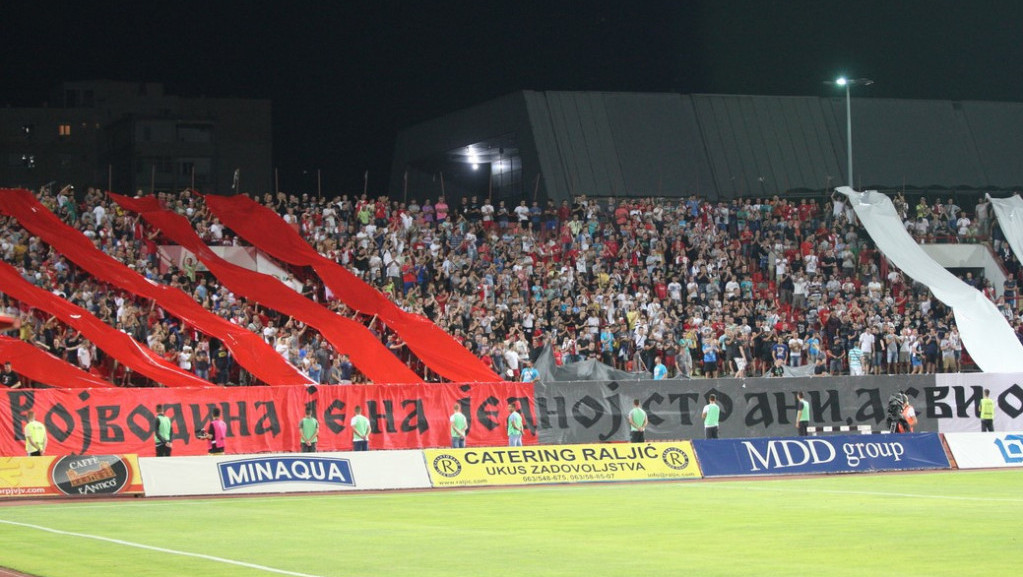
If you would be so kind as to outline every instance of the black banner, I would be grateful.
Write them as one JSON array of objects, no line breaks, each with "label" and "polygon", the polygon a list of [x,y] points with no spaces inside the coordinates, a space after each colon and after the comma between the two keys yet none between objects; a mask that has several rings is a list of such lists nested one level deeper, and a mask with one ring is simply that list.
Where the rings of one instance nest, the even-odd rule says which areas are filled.
[{"label": "black banner", "polygon": [[535,415],[526,415],[537,427],[541,444],[562,444],[625,441],[629,436],[628,414],[637,398],[648,415],[647,440],[699,439],[704,437],[702,412],[709,394],[715,394],[720,408],[720,436],[727,437],[793,436],[796,432],[796,391],[803,391],[811,406],[811,426],[870,425],[876,430],[887,430],[888,397],[901,390],[907,394],[917,411],[919,422],[917,430],[938,431],[939,418],[956,418],[942,407],[935,406],[949,391],[939,391],[933,375],[871,377],[710,379],[648,381],[560,382],[535,384]]}]

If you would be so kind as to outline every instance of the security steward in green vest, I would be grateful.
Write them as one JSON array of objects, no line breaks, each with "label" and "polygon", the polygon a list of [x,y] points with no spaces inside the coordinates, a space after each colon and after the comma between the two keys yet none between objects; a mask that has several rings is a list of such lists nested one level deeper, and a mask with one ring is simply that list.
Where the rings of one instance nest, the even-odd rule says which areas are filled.
[{"label": "security steward in green vest", "polygon": [[646,412],[641,408],[639,399],[635,399],[633,408],[628,415],[628,419],[630,427],[630,442],[635,443],[641,443],[645,442],[645,429],[648,424],[648,418]]},{"label": "security steward in green vest", "polygon": [[300,445],[301,452],[306,453],[313,453],[317,452],[317,447],[319,426],[313,407],[308,407],[304,418],[300,421],[299,428],[301,440]]},{"label": "security steward in green vest", "polygon": [[171,420],[164,413],[164,406],[159,403],[156,407],[156,414],[154,425],[155,434],[154,435],[156,454],[157,457],[167,457],[171,456],[172,444],[172,427]]},{"label": "security steward in green vest", "polygon": [[994,423],[995,407],[994,400],[990,398],[990,389],[984,389],[984,396],[979,402],[979,415],[981,422],[981,432],[994,432]]},{"label": "security steward in green vest", "polygon": [[716,402],[716,395],[711,393],[708,397],[708,403],[704,408],[702,414],[704,419],[705,431],[705,439],[715,439],[719,438],[719,429],[720,407]]},{"label": "security steward in green vest", "polygon": [[796,425],[798,432],[798,436],[808,436],[808,427],[810,419],[810,404],[804,397],[804,392],[797,392],[796,396],[798,408],[796,418]]}]

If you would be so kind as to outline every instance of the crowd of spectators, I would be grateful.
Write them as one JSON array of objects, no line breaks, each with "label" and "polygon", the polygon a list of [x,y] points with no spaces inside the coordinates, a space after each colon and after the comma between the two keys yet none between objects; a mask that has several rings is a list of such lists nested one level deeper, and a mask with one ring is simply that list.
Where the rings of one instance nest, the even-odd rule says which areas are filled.
[{"label": "crowd of spectators", "polygon": [[[382,291],[403,309],[429,317],[506,379],[535,378],[535,370],[525,370],[549,344],[559,364],[594,359],[622,370],[649,371],[654,378],[782,375],[785,367],[804,367],[812,374],[880,374],[960,371],[966,359],[951,312],[924,287],[905,278],[876,250],[840,194],[827,199],[745,198],[720,203],[698,198],[576,199],[575,203],[487,201],[471,196],[449,204],[444,197],[401,202],[386,198],[297,196],[280,193],[256,198],[297,229],[314,248]],[[40,190],[39,201],[91,240],[97,248],[152,280],[184,290],[206,309],[258,334],[306,375],[321,383],[363,382],[360,372],[308,326],[232,294],[190,257],[177,266],[168,264],[157,247],[167,241],[135,215],[123,211],[99,190]],[[218,341],[188,328],[156,304],[94,279],[10,219],[1,218],[0,256],[31,282],[85,308],[183,368],[221,383],[249,383],[250,378]],[[978,242],[989,238],[1010,279],[996,292],[989,281],[964,278],[993,299],[1020,334],[1016,280],[1020,264],[997,235],[986,201],[969,213],[949,200],[911,205],[899,194],[893,199],[910,233],[922,242]],[[4,297],[4,313],[21,317],[20,338],[121,384],[148,384],[107,357],[74,330]],[[309,269],[293,268],[283,281],[333,310],[366,323],[381,341],[427,380],[437,379],[386,326],[330,297]],[[200,195],[187,192],[158,194],[163,206],[188,218],[199,235],[210,245],[246,244],[208,212]]]}]

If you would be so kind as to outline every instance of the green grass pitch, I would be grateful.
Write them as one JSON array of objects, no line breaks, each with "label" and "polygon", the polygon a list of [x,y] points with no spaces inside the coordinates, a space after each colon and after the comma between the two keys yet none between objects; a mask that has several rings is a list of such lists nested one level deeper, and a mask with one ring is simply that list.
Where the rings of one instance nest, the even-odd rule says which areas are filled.
[{"label": "green grass pitch", "polygon": [[249,576],[263,575],[350,576],[600,576],[604,575],[789,576],[907,576],[1018,575],[1022,569],[1023,470],[1009,470],[777,479],[604,484],[365,494],[308,495],[205,499],[82,501],[0,507],[0,565],[44,577]]}]

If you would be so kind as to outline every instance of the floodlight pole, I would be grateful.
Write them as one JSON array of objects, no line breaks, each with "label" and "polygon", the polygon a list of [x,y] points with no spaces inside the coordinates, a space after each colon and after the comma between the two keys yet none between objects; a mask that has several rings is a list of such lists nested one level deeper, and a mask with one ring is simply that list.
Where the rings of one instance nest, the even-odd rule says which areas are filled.
[{"label": "floodlight pole", "polygon": [[855,190],[853,176],[853,163],[852,140],[851,104],[850,87],[850,82],[847,81],[843,83],[845,87],[846,103],[847,131],[847,160],[848,186]]},{"label": "floodlight pole", "polygon": [[847,164],[848,186],[854,189],[853,172],[852,124],[851,119],[851,98],[850,87],[853,85],[859,85],[866,86],[872,84],[872,80],[864,78],[856,79],[851,79],[844,77],[840,77],[834,81],[826,83],[844,87],[845,91],[847,128]]}]

